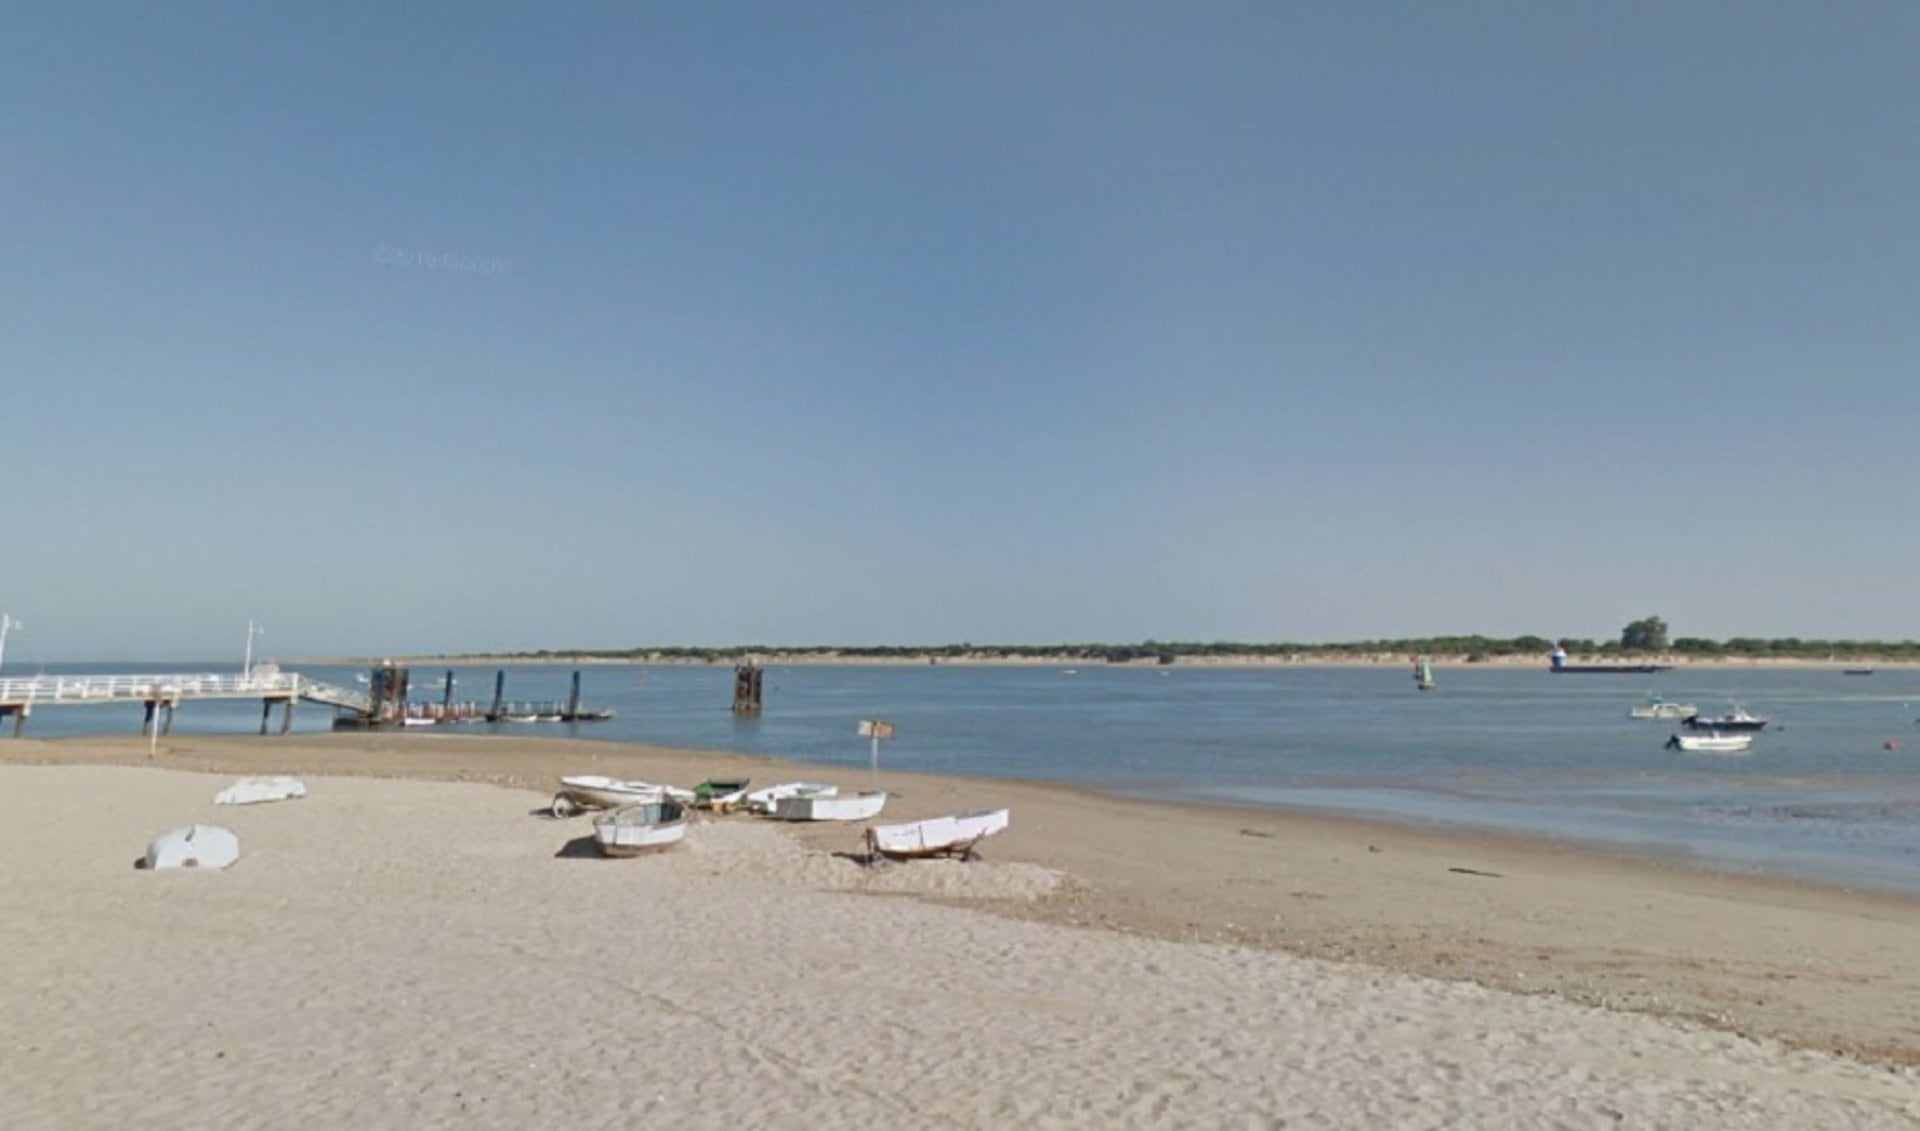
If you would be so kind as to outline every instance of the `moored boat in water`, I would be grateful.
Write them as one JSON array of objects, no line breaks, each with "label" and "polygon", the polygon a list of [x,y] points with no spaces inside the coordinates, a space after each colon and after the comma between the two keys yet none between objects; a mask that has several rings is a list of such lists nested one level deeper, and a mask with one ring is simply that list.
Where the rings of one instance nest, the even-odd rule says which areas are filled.
[{"label": "moored boat in water", "polygon": [[1555,674],[1649,674],[1671,670],[1671,666],[1647,663],[1637,664],[1574,664],[1569,662],[1569,657],[1564,647],[1556,647],[1550,658],[1550,671]]},{"label": "moored boat in water", "polygon": [[1697,708],[1694,704],[1654,697],[1647,703],[1630,708],[1628,716],[1638,719],[1683,720],[1698,714]]},{"label": "moored boat in water", "polygon": [[1697,730],[1728,732],[1756,732],[1765,728],[1770,721],[1770,717],[1752,715],[1743,705],[1731,704],[1727,712],[1717,717],[1709,717],[1696,713],[1685,718],[1684,722],[1690,728]]},{"label": "moored boat in water", "polygon": [[1685,752],[1722,753],[1739,753],[1749,751],[1753,738],[1753,733],[1725,734],[1710,732],[1703,734],[1673,734],[1666,745],[1671,749],[1676,748]]}]

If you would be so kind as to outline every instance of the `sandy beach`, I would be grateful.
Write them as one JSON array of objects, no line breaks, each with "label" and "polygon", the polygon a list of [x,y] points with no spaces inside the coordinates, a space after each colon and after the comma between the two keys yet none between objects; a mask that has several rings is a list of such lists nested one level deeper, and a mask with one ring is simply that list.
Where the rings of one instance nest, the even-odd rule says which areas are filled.
[{"label": "sandy beach", "polygon": [[[1115,800],[1056,786],[880,772],[891,821],[1006,804],[1015,818],[978,861],[863,867],[857,828],[708,819],[670,854],[602,861],[583,845],[591,825],[538,816],[561,773],[601,773],[683,784],[735,772],[763,783],[835,772],[743,756],[571,741],[365,733],[269,739],[169,738],[151,760],[144,740],[0,741],[0,913],[8,1055],[0,1063],[0,1116],[10,1126],[615,1126],[654,1116],[697,1126],[1210,1127],[1914,1127],[1920,1116],[1920,964],[1912,961],[1920,901],[1735,877],[1531,841],[1275,813]],[[236,830],[244,857],[227,872],[149,874],[131,866],[153,834],[196,819]],[[212,795],[238,773],[301,773],[312,795],[276,806],[214,807]]]}]

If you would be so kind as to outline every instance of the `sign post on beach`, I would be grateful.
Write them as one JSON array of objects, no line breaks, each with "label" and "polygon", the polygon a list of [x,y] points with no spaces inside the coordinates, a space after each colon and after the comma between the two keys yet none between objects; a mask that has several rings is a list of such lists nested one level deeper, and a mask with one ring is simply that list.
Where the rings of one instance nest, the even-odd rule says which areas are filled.
[{"label": "sign post on beach", "polygon": [[871,739],[870,771],[877,773],[880,740],[892,738],[894,731],[893,723],[882,720],[860,720],[857,734]]}]

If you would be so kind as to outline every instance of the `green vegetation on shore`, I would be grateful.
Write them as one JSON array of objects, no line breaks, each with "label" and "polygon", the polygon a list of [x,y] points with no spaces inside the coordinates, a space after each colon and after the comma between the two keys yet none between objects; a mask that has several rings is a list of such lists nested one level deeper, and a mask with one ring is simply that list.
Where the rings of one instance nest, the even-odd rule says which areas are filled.
[{"label": "green vegetation on shore", "polygon": [[1874,641],[1736,637],[1724,641],[1685,636],[1668,641],[1665,623],[1654,617],[1629,625],[1618,640],[1599,641],[1526,635],[1510,638],[1468,635],[1368,640],[1330,643],[1145,640],[1139,643],[977,644],[967,642],[939,645],[744,645],[720,647],[648,646],[609,650],[543,650],[497,654],[498,659],[547,660],[567,658],[635,662],[735,662],[763,656],[881,661],[1000,660],[1069,660],[1083,662],[1172,664],[1182,661],[1323,659],[1336,662],[1397,654],[1463,657],[1466,662],[1484,662],[1513,657],[1545,657],[1558,643],[1575,655],[1612,656],[1670,655],[1682,658],[1831,661],[1920,661],[1920,641]]}]

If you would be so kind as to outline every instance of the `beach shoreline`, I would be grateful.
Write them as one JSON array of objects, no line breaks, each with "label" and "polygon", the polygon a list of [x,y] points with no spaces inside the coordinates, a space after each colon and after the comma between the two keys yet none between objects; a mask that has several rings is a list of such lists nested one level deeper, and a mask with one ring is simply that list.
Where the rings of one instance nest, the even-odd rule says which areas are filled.
[{"label": "beach shoreline", "polygon": [[[696,1127],[1323,1127],[1467,1126],[1495,1131],[1624,1126],[1906,1128],[1920,1117],[1920,1072],[1712,1029],[1673,1011],[1593,1008],[1549,990],[1510,991],[1404,973],[1365,954],[1329,961],[1178,924],[1240,882],[1320,883],[1329,853],[1362,850],[1345,886],[1392,888],[1410,866],[1430,895],[1465,904],[1546,873],[1585,899],[1609,890],[1581,868],[1519,860],[1511,872],[1454,842],[1472,873],[1439,870],[1398,839],[1347,843],[1332,828],[1290,829],[1013,786],[1014,824],[978,860],[871,865],[849,849],[858,831],[697,814],[681,845],[641,860],[600,858],[586,821],[544,815],[549,786],[403,778],[544,776],[552,767],[532,743],[509,741],[497,765],[477,771],[472,739],[356,737],[345,742],[248,741],[168,746],[149,764],[124,743],[10,752],[56,764],[0,764],[0,849],[13,864],[0,879],[0,1002],[13,1026],[0,1067],[0,1120],[21,1127],[398,1126],[425,1128],[606,1127],[665,1121]],[[231,829],[241,848],[231,869],[156,873],[128,866],[146,838],[192,819]],[[236,765],[302,772],[306,796],[270,805],[215,806]],[[719,769],[682,752],[598,751],[604,771]],[[896,818],[955,804],[937,779],[901,776]],[[1331,909],[1346,893],[1329,883],[1323,893],[1263,896],[1267,907]],[[1125,917],[1130,899],[1175,917],[1144,929]],[[1731,924],[1716,915],[1688,927],[1699,943]],[[1245,853],[1251,874],[1221,856],[1221,835]],[[1534,892],[1525,905],[1550,918],[1556,892]]]},{"label": "beach shoreline", "polygon": [[[569,739],[365,732],[273,738],[165,737],[152,757],[146,739],[23,739],[0,743],[0,764],[153,767],[217,774],[290,773],[484,784],[541,794],[563,774],[594,773],[687,785],[712,775],[745,775],[760,781],[831,780],[892,790],[888,822],[1004,805],[1014,812],[1012,829],[986,846],[990,861],[1059,871],[1060,888],[1037,900],[969,901],[969,907],[1012,919],[1181,943],[1225,944],[1693,1022],[1730,1032],[1887,1064],[1920,1065],[1920,973],[1906,957],[1920,918],[1920,898],[1732,874],[1516,835],[1406,826],[1350,817],[1110,797],[1070,785],[879,771],[877,775],[748,755]],[[857,851],[858,831],[844,826],[773,826],[800,848],[829,856]]]}]

